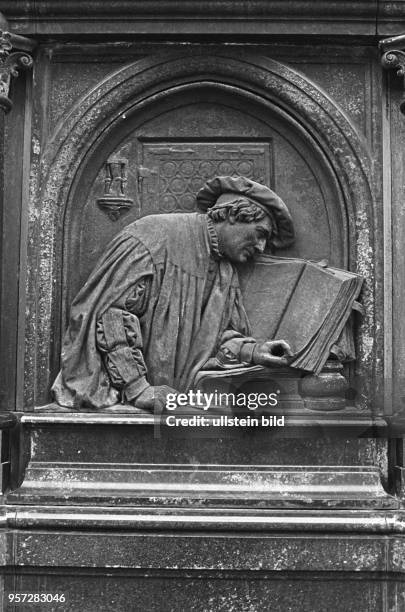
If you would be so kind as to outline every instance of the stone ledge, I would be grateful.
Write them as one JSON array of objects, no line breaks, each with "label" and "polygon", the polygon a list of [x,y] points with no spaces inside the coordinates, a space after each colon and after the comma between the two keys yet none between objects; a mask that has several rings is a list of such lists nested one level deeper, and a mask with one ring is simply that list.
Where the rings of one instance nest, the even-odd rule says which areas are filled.
[{"label": "stone ledge", "polygon": [[104,506],[91,507],[85,506],[24,506],[8,504],[0,509],[0,527],[14,529],[61,529],[84,530],[90,529],[127,530],[156,530],[239,531],[283,532],[322,533],[328,532],[382,534],[405,534],[405,511],[347,510],[305,510],[249,509],[221,508],[198,509],[194,508],[155,508],[127,507],[123,508]]},{"label": "stone ledge", "polygon": [[378,469],[370,466],[298,466],[157,464],[137,463],[107,463],[45,462],[29,461],[21,487],[7,494],[7,503],[66,505],[74,504],[124,506],[159,507],[163,509],[184,507],[205,508],[219,507],[226,508],[271,508],[390,509],[398,509],[399,501],[386,493],[382,486]]}]

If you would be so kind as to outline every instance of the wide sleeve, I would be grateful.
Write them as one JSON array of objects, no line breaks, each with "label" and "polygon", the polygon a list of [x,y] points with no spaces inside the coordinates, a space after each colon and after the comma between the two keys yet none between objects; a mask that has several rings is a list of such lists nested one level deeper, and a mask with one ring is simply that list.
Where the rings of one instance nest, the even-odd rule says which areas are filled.
[{"label": "wide sleeve", "polygon": [[[84,410],[99,409],[121,402],[121,390],[113,385],[105,364],[104,355],[98,346],[98,324],[114,308],[126,311],[125,300],[135,292],[140,280],[146,277],[153,277],[155,271],[151,255],[146,247],[131,233],[123,231],[111,242],[86,283],[72,303],[69,324],[64,340],[61,358],[61,370],[52,388],[56,400],[60,405]],[[138,333],[137,323],[122,312],[122,326],[118,335],[122,344],[126,341],[130,352],[135,355],[135,351],[140,350],[141,337]],[[136,339],[133,344],[129,339],[132,333]]]}]

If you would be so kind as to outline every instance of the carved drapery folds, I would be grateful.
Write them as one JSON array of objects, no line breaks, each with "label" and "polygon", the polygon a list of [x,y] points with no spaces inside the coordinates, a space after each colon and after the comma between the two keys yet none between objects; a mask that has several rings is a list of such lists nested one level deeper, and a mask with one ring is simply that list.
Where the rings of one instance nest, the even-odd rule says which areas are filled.
[{"label": "carved drapery folds", "polygon": [[18,76],[20,70],[26,70],[32,67],[33,63],[32,57],[25,51],[12,51],[15,46],[16,39],[21,38],[13,36],[10,32],[0,30],[0,106],[4,112],[9,112],[12,106],[12,102],[9,97],[11,78]]},{"label": "carved drapery folds", "polygon": [[[401,35],[394,37],[388,38],[381,41],[380,40],[379,47],[382,53],[381,62],[383,68],[395,70],[398,77],[402,78],[404,90],[405,88],[405,35]],[[405,92],[404,97],[400,105],[400,109],[403,114],[405,114]]]}]

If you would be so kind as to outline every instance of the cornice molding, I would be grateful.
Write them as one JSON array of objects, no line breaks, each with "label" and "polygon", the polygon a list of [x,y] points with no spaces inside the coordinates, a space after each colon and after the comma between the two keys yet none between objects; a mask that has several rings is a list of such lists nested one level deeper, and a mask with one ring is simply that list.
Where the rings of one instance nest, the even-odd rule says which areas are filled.
[{"label": "cornice molding", "polygon": [[363,17],[375,12],[376,4],[375,0],[353,0],[344,3],[334,0],[319,0],[315,3],[304,0],[256,0],[179,0],[175,2],[171,0],[117,0],[112,3],[107,0],[66,0],[62,3],[58,0],[0,0],[0,9],[9,16],[39,17],[44,15],[53,16],[66,16],[75,12],[92,16],[106,15],[115,16],[122,15],[123,11],[128,15],[137,15],[141,18],[147,15],[155,15],[160,11],[173,15],[202,16],[212,14],[235,16],[262,16],[296,14],[306,15],[327,14],[344,18],[351,16]]},{"label": "cornice molding", "polygon": [[375,36],[378,7],[376,0],[353,0],[349,2],[340,2],[336,0],[318,0],[314,3],[303,0],[233,0],[178,0],[118,0],[112,3],[105,0],[82,1],[78,0],[0,0],[0,11],[5,13],[14,31],[25,35],[54,36],[58,37],[102,34],[119,35],[141,34],[178,35],[194,34],[215,35],[288,35],[323,36],[327,35],[354,36]]},{"label": "cornice molding", "polygon": [[377,30],[377,34],[381,36],[392,36],[399,35],[405,31],[405,0],[378,0]]}]

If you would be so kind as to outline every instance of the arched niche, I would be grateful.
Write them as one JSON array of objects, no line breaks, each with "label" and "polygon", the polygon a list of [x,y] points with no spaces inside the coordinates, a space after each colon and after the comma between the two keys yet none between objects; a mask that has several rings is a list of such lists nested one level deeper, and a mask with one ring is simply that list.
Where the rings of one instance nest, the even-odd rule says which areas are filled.
[{"label": "arched niche", "polygon": [[[37,359],[50,366],[54,377],[59,351],[59,333],[51,344],[52,329],[62,331],[66,323],[66,308],[108,240],[125,225],[141,215],[192,206],[190,198],[153,209],[152,201],[161,201],[162,188],[155,188],[154,199],[147,197],[148,172],[164,167],[166,149],[183,155],[181,162],[196,160],[208,161],[214,150],[219,171],[223,162],[231,163],[239,151],[245,150],[247,160],[258,156],[250,169],[252,178],[269,183],[289,205],[296,223],[298,238],[296,246],[286,253],[312,258],[327,258],[332,264],[356,270],[368,278],[364,298],[368,306],[359,346],[362,359],[370,362],[374,337],[369,331],[374,322],[373,245],[374,210],[370,186],[370,161],[362,139],[347,117],[328,96],[299,73],[277,62],[261,57],[228,53],[204,55],[197,52],[186,57],[178,53],[139,61],[116,72],[80,100],[59,125],[43,157],[43,178],[37,220],[43,226],[40,235],[46,237],[47,266],[39,267],[34,290],[37,300],[36,334],[42,348]],[[104,195],[106,161],[127,160],[125,197],[133,202],[127,212],[113,222],[98,204]],[[45,368],[38,367],[38,376],[44,376]]]},{"label": "arched niche", "polygon": [[[65,284],[67,291],[62,303],[68,304],[85,281],[103,247],[120,228],[144,215],[160,213],[190,212],[196,209],[195,194],[205,181],[217,175],[243,175],[272,186],[288,204],[295,221],[297,237],[294,246],[280,254],[311,259],[327,259],[332,265],[344,267],[349,265],[348,238],[348,217],[338,183],[328,161],[315,143],[296,121],[258,96],[240,88],[210,81],[171,87],[160,95],[155,95],[143,109],[131,109],[98,145],[81,169],[76,188],[69,198],[65,221]],[[122,191],[123,206],[129,206],[118,218],[104,204],[109,202],[108,193],[114,196]],[[113,178],[114,173],[124,177]]]}]

